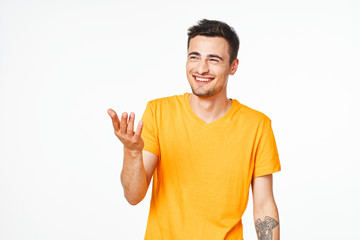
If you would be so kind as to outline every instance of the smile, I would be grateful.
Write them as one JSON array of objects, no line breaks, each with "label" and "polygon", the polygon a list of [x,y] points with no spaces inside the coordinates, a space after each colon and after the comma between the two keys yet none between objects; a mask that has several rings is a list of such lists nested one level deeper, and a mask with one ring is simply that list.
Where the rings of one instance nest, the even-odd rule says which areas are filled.
[{"label": "smile", "polygon": [[201,82],[208,82],[214,79],[214,78],[201,77],[193,75],[194,79]]}]

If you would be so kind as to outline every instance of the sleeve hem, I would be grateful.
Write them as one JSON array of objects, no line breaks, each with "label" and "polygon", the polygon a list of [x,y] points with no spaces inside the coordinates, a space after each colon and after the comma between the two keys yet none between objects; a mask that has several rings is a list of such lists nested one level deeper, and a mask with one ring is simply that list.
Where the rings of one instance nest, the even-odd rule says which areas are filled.
[{"label": "sleeve hem", "polygon": [[154,147],[144,147],[144,149],[142,150],[150,152],[158,156],[159,156],[159,151]]},{"label": "sleeve hem", "polygon": [[253,178],[259,177],[275,173],[281,171],[281,167],[280,167],[270,170],[266,170],[259,172],[258,173],[253,175]]}]

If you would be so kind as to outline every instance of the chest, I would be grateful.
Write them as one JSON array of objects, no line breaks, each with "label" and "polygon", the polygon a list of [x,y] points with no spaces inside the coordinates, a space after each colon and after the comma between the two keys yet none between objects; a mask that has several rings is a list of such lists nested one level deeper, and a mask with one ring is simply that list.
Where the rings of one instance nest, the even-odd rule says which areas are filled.
[{"label": "chest", "polygon": [[159,133],[159,142],[161,154],[160,168],[167,179],[176,181],[180,177],[185,184],[188,178],[190,182],[201,182],[205,181],[211,184],[217,184],[223,181],[230,181],[234,182],[247,180],[251,178],[253,166],[253,159],[256,146],[256,128],[246,124],[240,119],[226,121],[222,124],[203,126],[190,119],[181,116],[173,115],[169,120],[163,123],[165,125],[158,128],[162,129]]}]

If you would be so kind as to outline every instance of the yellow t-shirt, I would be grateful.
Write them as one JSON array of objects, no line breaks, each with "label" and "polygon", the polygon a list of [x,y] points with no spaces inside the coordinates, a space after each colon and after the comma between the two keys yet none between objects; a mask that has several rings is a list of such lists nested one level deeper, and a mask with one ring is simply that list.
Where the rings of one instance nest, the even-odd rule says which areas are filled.
[{"label": "yellow t-shirt", "polygon": [[206,123],[197,116],[191,109],[189,103],[189,94],[180,95],[158,99],[149,102],[142,118],[144,125],[142,136],[145,143],[144,150],[151,152],[159,156],[159,162],[153,176],[153,185],[150,209],[145,237],[146,240],[207,239],[243,239],[243,229],[241,219],[247,205],[249,189],[252,178],[269,174],[280,170],[280,164],[276,145],[269,118],[263,114],[244,105],[233,98],[231,108],[222,118],[210,123]]}]

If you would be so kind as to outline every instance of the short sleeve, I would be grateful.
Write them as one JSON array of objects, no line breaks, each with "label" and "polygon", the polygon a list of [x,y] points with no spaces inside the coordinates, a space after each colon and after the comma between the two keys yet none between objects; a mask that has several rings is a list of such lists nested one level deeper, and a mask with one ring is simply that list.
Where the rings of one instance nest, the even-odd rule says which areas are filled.
[{"label": "short sleeve", "polygon": [[260,127],[260,135],[256,150],[255,159],[254,171],[253,176],[254,178],[274,173],[281,170],[281,167],[275,139],[271,125],[271,119],[265,119],[262,123]]},{"label": "short sleeve", "polygon": [[146,108],[142,117],[143,125],[144,123],[143,128],[141,136],[143,138],[144,144],[144,150],[147,151],[151,152],[159,156],[159,142],[158,140],[156,122],[155,109],[152,103],[153,102],[149,102],[146,107]]}]

